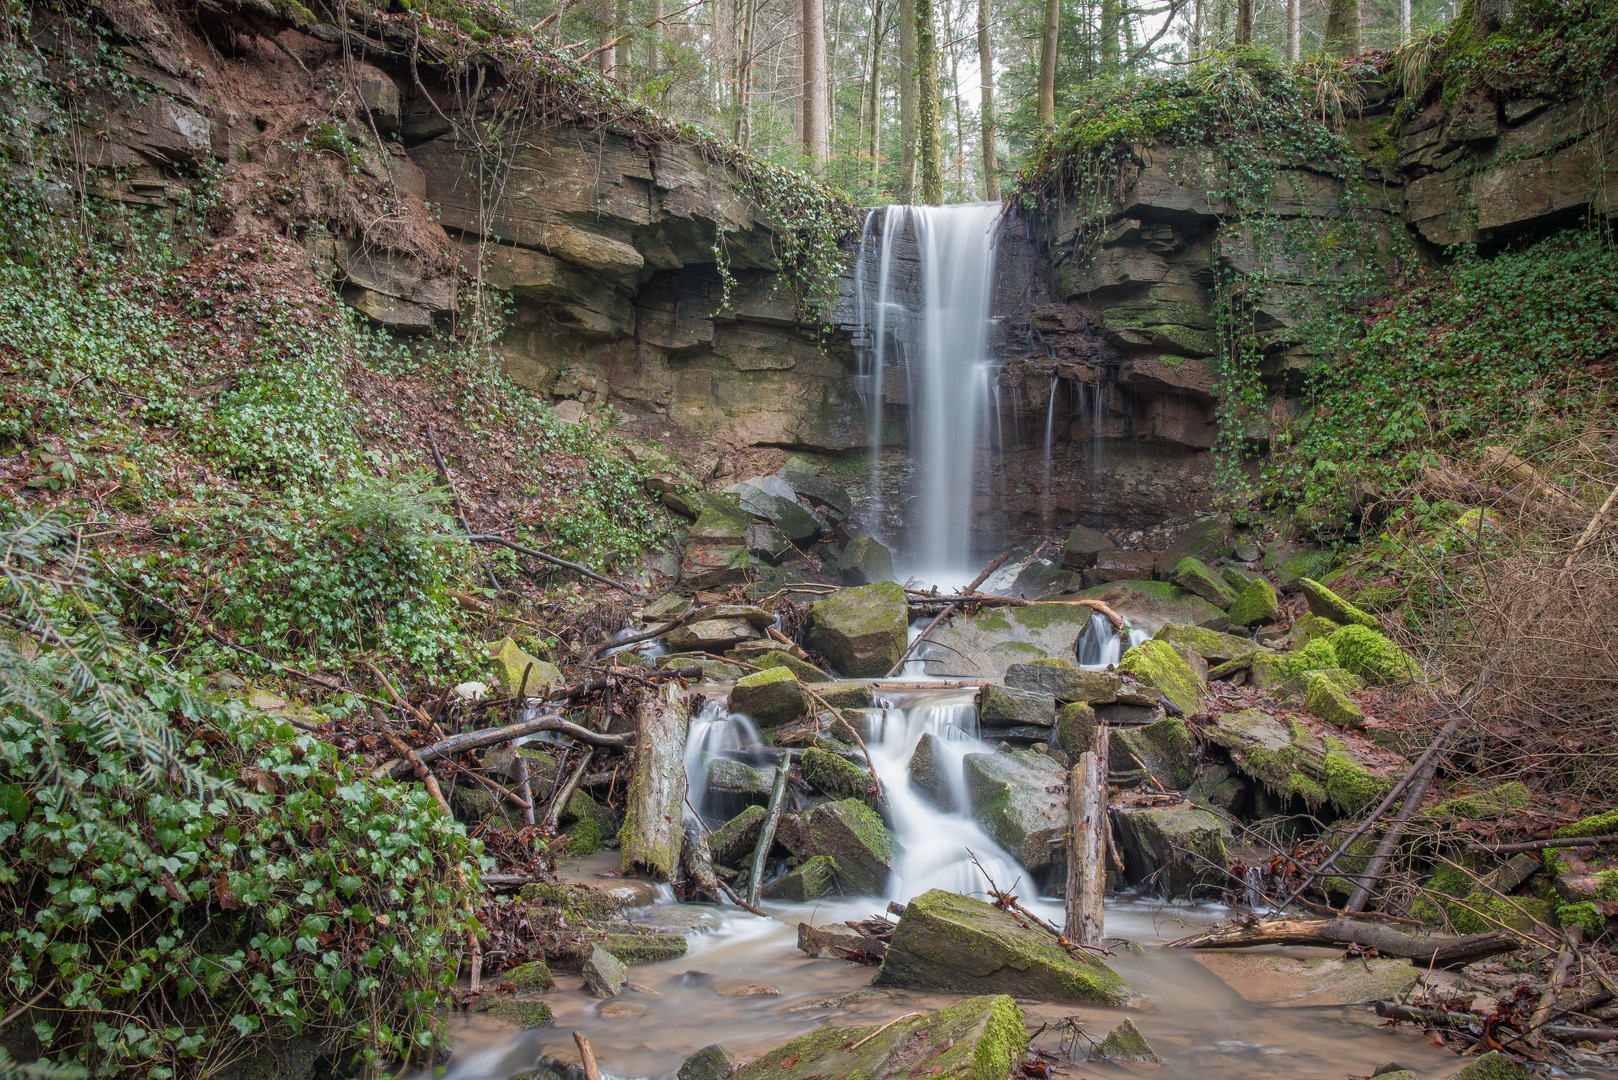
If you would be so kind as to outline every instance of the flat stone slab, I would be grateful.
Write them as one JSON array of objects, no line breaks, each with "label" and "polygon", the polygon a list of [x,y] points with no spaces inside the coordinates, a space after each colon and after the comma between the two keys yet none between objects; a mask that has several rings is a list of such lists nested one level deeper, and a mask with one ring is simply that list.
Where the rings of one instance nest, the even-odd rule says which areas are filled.
[{"label": "flat stone slab", "polygon": [[1267,952],[1189,950],[1193,959],[1224,981],[1249,1003],[1281,1007],[1306,1007],[1355,1004],[1391,999],[1411,989],[1420,974],[1409,959],[1320,957],[1306,958]]}]

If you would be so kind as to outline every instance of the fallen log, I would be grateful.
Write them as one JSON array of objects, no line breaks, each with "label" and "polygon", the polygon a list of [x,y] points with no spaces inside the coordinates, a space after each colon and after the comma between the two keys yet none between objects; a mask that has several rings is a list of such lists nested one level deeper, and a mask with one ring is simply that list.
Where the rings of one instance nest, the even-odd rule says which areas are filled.
[{"label": "fallen log", "polygon": [[688,818],[683,821],[684,843],[681,854],[681,864],[689,881],[693,883],[699,891],[706,894],[715,902],[721,902],[724,896],[714,868],[710,845],[698,819]]},{"label": "fallen log", "polygon": [[682,821],[688,786],[682,759],[690,715],[678,686],[667,682],[659,692],[643,699],[636,709],[633,771],[626,797],[624,824],[620,834],[620,862],[625,871],[638,872],[658,881],[671,881],[678,874],[684,837]]},{"label": "fallen log", "polygon": [[1103,903],[1106,881],[1105,851],[1107,820],[1107,767],[1103,724],[1098,730],[1095,749],[1081,754],[1070,775],[1069,794],[1070,827],[1067,860],[1066,904],[1064,936],[1085,945],[1101,946],[1104,938]]},{"label": "fallen log", "polygon": [[1618,835],[1609,834],[1589,837],[1538,840],[1498,844],[1471,843],[1467,845],[1467,850],[1480,853],[1509,854],[1551,849],[1593,847],[1618,843]]},{"label": "fallen log", "polygon": [[[607,735],[589,730],[553,715],[544,715],[509,725],[451,736],[416,752],[423,763],[470,750],[478,749],[545,731],[558,732],[593,746],[616,749],[631,745],[632,737],[628,735]],[[388,773],[398,780],[409,773],[411,763],[401,762]]]},{"label": "fallen log", "polygon": [[[1486,1018],[1478,1014],[1407,1005],[1389,1001],[1378,1001],[1374,1005],[1377,1015],[1382,1018],[1439,1027],[1465,1030],[1485,1023]],[[1618,1038],[1618,1027],[1596,1027],[1550,1023],[1528,1029],[1538,1030],[1557,1038],[1576,1041],[1590,1040],[1597,1041]]]},{"label": "fallen log", "polygon": [[1092,599],[1045,599],[1029,600],[1021,598],[988,595],[964,597],[957,595],[932,595],[910,592],[907,596],[908,606],[930,608],[936,605],[951,606],[964,603],[982,607],[1024,607],[1039,604],[1052,604],[1087,607],[1106,616],[1120,632],[1128,631],[1128,623],[1108,605],[1101,601]]},{"label": "fallen log", "polygon": [[561,788],[552,799],[544,823],[554,829],[563,810],[577,788],[595,754],[595,749],[588,749],[584,754]]},{"label": "fallen log", "polygon": [[1410,933],[1377,923],[1344,918],[1327,919],[1281,919],[1223,926],[1169,943],[1171,948],[1240,948],[1271,944],[1330,947],[1371,946],[1384,956],[1407,958],[1425,966],[1452,967],[1516,950],[1521,944],[1514,936],[1502,932],[1452,937]]}]

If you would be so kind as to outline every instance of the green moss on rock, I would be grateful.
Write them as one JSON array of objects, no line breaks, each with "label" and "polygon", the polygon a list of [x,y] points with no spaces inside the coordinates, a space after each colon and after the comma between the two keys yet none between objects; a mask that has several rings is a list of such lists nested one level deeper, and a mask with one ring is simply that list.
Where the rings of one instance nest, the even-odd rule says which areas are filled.
[{"label": "green moss on rock", "polygon": [[1114,748],[1111,754],[1112,767],[1120,771],[1126,769],[1131,755],[1139,758],[1156,778],[1172,789],[1183,790],[1189,788],[1195,774],[1197,743],[1184,721],[1178,718],[1166,718],[1138,728],[1119,728],[1110,735]]},{"label": "green moss on rock", "polygon": [[809,714],[811,701],[795,674],[786,667],[776,667],[745,676],[737,681],[729,696],[729,710],[749,717],[762,728],[774,728]]},{"label": "green moss on rock", "polygon": [[511,968],[500,976],[499,981],[503,983],[510,983],[517,993],[529,993],[548,989],[555,985],[550,969],[543,960],[536,960]]},{"label": "green moss on rock", "polygon": [[544,1026],[552,1023],[552,1013],[549,1005],[541,1001],[509,999],[487,994],[478,1000],[472,1010],[501,1022],[525,1029]]},{"label": "green moss on rock", "polygon": [[1206,694],[1206,685],[1167,641],[1152,639],[1128,649],[1120,660],[1119,671],[1133,676],[1139,681],[1161,690],[1166,698],[1188,714],[1200,710]]},{"label": "green moss on rock", "polygon": [[873,805],[875,800],[872,778],[868,772],[840,756],[818,748],[811,747],[805,750],[799,762],[802,775],[810,784],[834,799],[856,798]]},{"label": "green moss on rock", "polygon": [[1230,606],[1227,612],[1232,622],[1238,625],[1251,627],[1277,622],[1280,616],[1279,598],[1273,586],[1264,578],[1256,577],[1242,588]]},{"label": "green moss on rock", "polygon": [[1484,820],[1512,815],[1528,807],[1533,799],[1528,788],[1519,781],[1509,781],[1489,788],[1460,795],[1440,803],[1422,812],[1422,819],[1437,822],[1452,822],[1460,820]]},{"label": "green moss on rock", "polygon": [[1071,956],[1047,934],[1030,928],[1012,914],[975,898],[933,889],[911,901],[895,929],[884,964],[875,980],[877,984],[964,993],[1003,993],[1038,999],[1104,1004],[1122,1004],[1128,999],[1128,989],[1121,978],[1103,963],[1087,955]]},{"label": "green moss on rock", "polygon": [[1357,625],[1374,630],[1380,629],[1380,623],[1375,616],[1356,607],[1316,580],[1307,577],[1300,580],[1300,586],[1311,613],[1327,618],[1343,626]]},{"label": "green moss on rock", "polygon": [[775,668],[781,668],[791,671],[802,683],[818,683],[830,681],[831,676],[819,668],[783,650],[773,650],[752,655],[747,661],[757,667],[767,670]]},{"label": "green moss on rock", "polygon": [[1326,754],[1323,762],[1326,795],[1332,805],[1346,814],[1354,814],[1373,805],[1381,799],[1391,785],[1391,781],[1371,775],[1352,755],[1340,750],[1332,750]]},{"label": "green moss on rock", "polygon": [[814,604],[810,611],[806,641],[809,647],[823,652],[838,671],[850,677],[880,677],[896,663],[906,647],[908,634],[908,604],[902,585],[889,581],[841,590]]},{"label": "green moss on rock", "polygon": [[1319,673],[1311,673],[1306,679],[1305,704],[1310,713],[1342,729],[1358,728],[1364,725],[1364,715],[1355,703],[1328,677]]},{"label": "green moss on rock", "polygon": [[1559,838],[1576,838],[1618,834],[1618,808],[1603,813],[1585,818],[1557,829],[1555,835]]},{"label": "green moss on rock", "polygon": [[1236,601],[1237,593],[1218,572],[1200,559],[1193,557],[1186,557],[1175,566],[1172,575],[1174,583],[1222,609],[1227,609]]},{"label": "green moss on rock", "polygon": [[1357,625],[1345,625],[1331,635],[1329,640],[1337,662],[1331,665],[1317,664],[1312,667],[1339,666],[1352,672],[1373,685],[1384,685],[1401,682],[1417,681],[1423,676],[1420,667],[1392,641],[1376,631]]}]

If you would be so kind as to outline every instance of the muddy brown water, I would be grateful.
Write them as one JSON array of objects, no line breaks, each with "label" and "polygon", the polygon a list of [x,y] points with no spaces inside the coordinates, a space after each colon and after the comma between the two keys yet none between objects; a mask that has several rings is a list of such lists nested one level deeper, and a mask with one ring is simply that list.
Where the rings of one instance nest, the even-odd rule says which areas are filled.
[{"label": "muddy brown water", "polygon": [[[874,968],[807,957],[796,949],[796,925],[868,916],[881,909],[880,900],[764,906],[781,921],[760,919],[735,909],[678,905],[641,909],[632,920],[690,932],[691,949],[679,959],[630,968],[631,989],[607,1003],[588,996],[577,974],[557,973],[557,988],[540,996],[555,1013],[552,1027],[523,1032],[479,1018],[457,1018],[450,1027],[456,1050],[444,1080],[504,1080],[549,1065],[558,1079],[582,1076],[572,1031],[585,1032],[606,1078],[672,1078],[685,1058],[704,1046],[719,1042],[740,1062],[820,1026],[874,1026],[909,1012],[938,1009],[962,999],[958,996],[872,987]],[[1280,1007],[1253,1004],[1185,952],[1161,946],[1230,914],[1228,908],[1170,905],[1123,897],[1107,907],[1107,932],[1136,942],[1109,961],[1141,997],[1128,1009],[1021,1001],[1031,1031],[1047,1025],[1035,1044],[1058,1054],[1073,1040],[1065,1020],[1074,1017],[1087,1037],[1098,1040],[1128,1015],[1163,1058],[1163,1065],[1072,1064],[1068,1076],[1154,1077],[1160,1080],[1271,1080],[1362,1077],[1394,1061],[1427,1078],[1447,1077],[1462,1062],[1413,1031],[1383,1028],[1366,1006]],[[1321,950],[1293,950],[1290,955],[1333,955]],[[1079,1037],[1080,1057],[1090,1043]]]}]

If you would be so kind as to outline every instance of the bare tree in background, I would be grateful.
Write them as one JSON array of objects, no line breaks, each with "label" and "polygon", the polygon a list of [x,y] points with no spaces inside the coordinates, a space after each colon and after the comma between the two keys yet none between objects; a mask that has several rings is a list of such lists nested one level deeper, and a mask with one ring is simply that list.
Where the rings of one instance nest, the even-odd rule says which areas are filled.
[{"label": "bare tree in background", "polygon": [[1300,48],[1301,26],[1301,0],[1287,0],[1285,13],[1286,23],[1286,45],[1285,54],[1287,60],[1296,63],[1301,57]]},{"label": "bare tree in background", "polygon": [[1327,16],[1324,39],[1327,52],[1333,56],[1348,57],[1357,55],[1360,50],[1361,10],[1360,0],[1328,0]]},{"label": "bare tree in background", "polygon": [[867,119],[869,130],[869,151],[872,185],[878,184],[880,177],[882,112],[881,83],[881,55],[886,32],[884,0],[873,0],[872,15],[872,30],[870,36],[870,57]]},{"label": "bare tree in background", "polygon": [[922,202],[931,205],[943,205],[943,193],[939,69],[939,57],[933,0],[915,0],[917,49],[916,60],[918,80],[919,165]]},{"label": "bare tree in background", "polygon": [[994,112],[994,75],[989,23],[989,0],[977,0],[977,38],[979,58],[981,97],[980,111],[981,122],[982,193],[985,200],[998,201],[1001,197],[998,169]]},{"label": "bare tree in background", "polygon": [[804,152],[814,161],[823,162],[829,157],[827,68],[824,0],[800,0],[801,18],[803,69],[802,104]]},{"label": "bare tree in background", "polygon": [[1044,30],[1038,75],[1038,119],[1041,127],[1048,128],[1055,126],[1055,82],[1060,26],[1060,0],[1046,0]]},{"label": "bare tree in background", "polygon": [[909,203],[914,200],[916,189],[918,90],[916,0],[900,0],[900,73],[899,78],[901,155],[898,198],[901,203]]}]

